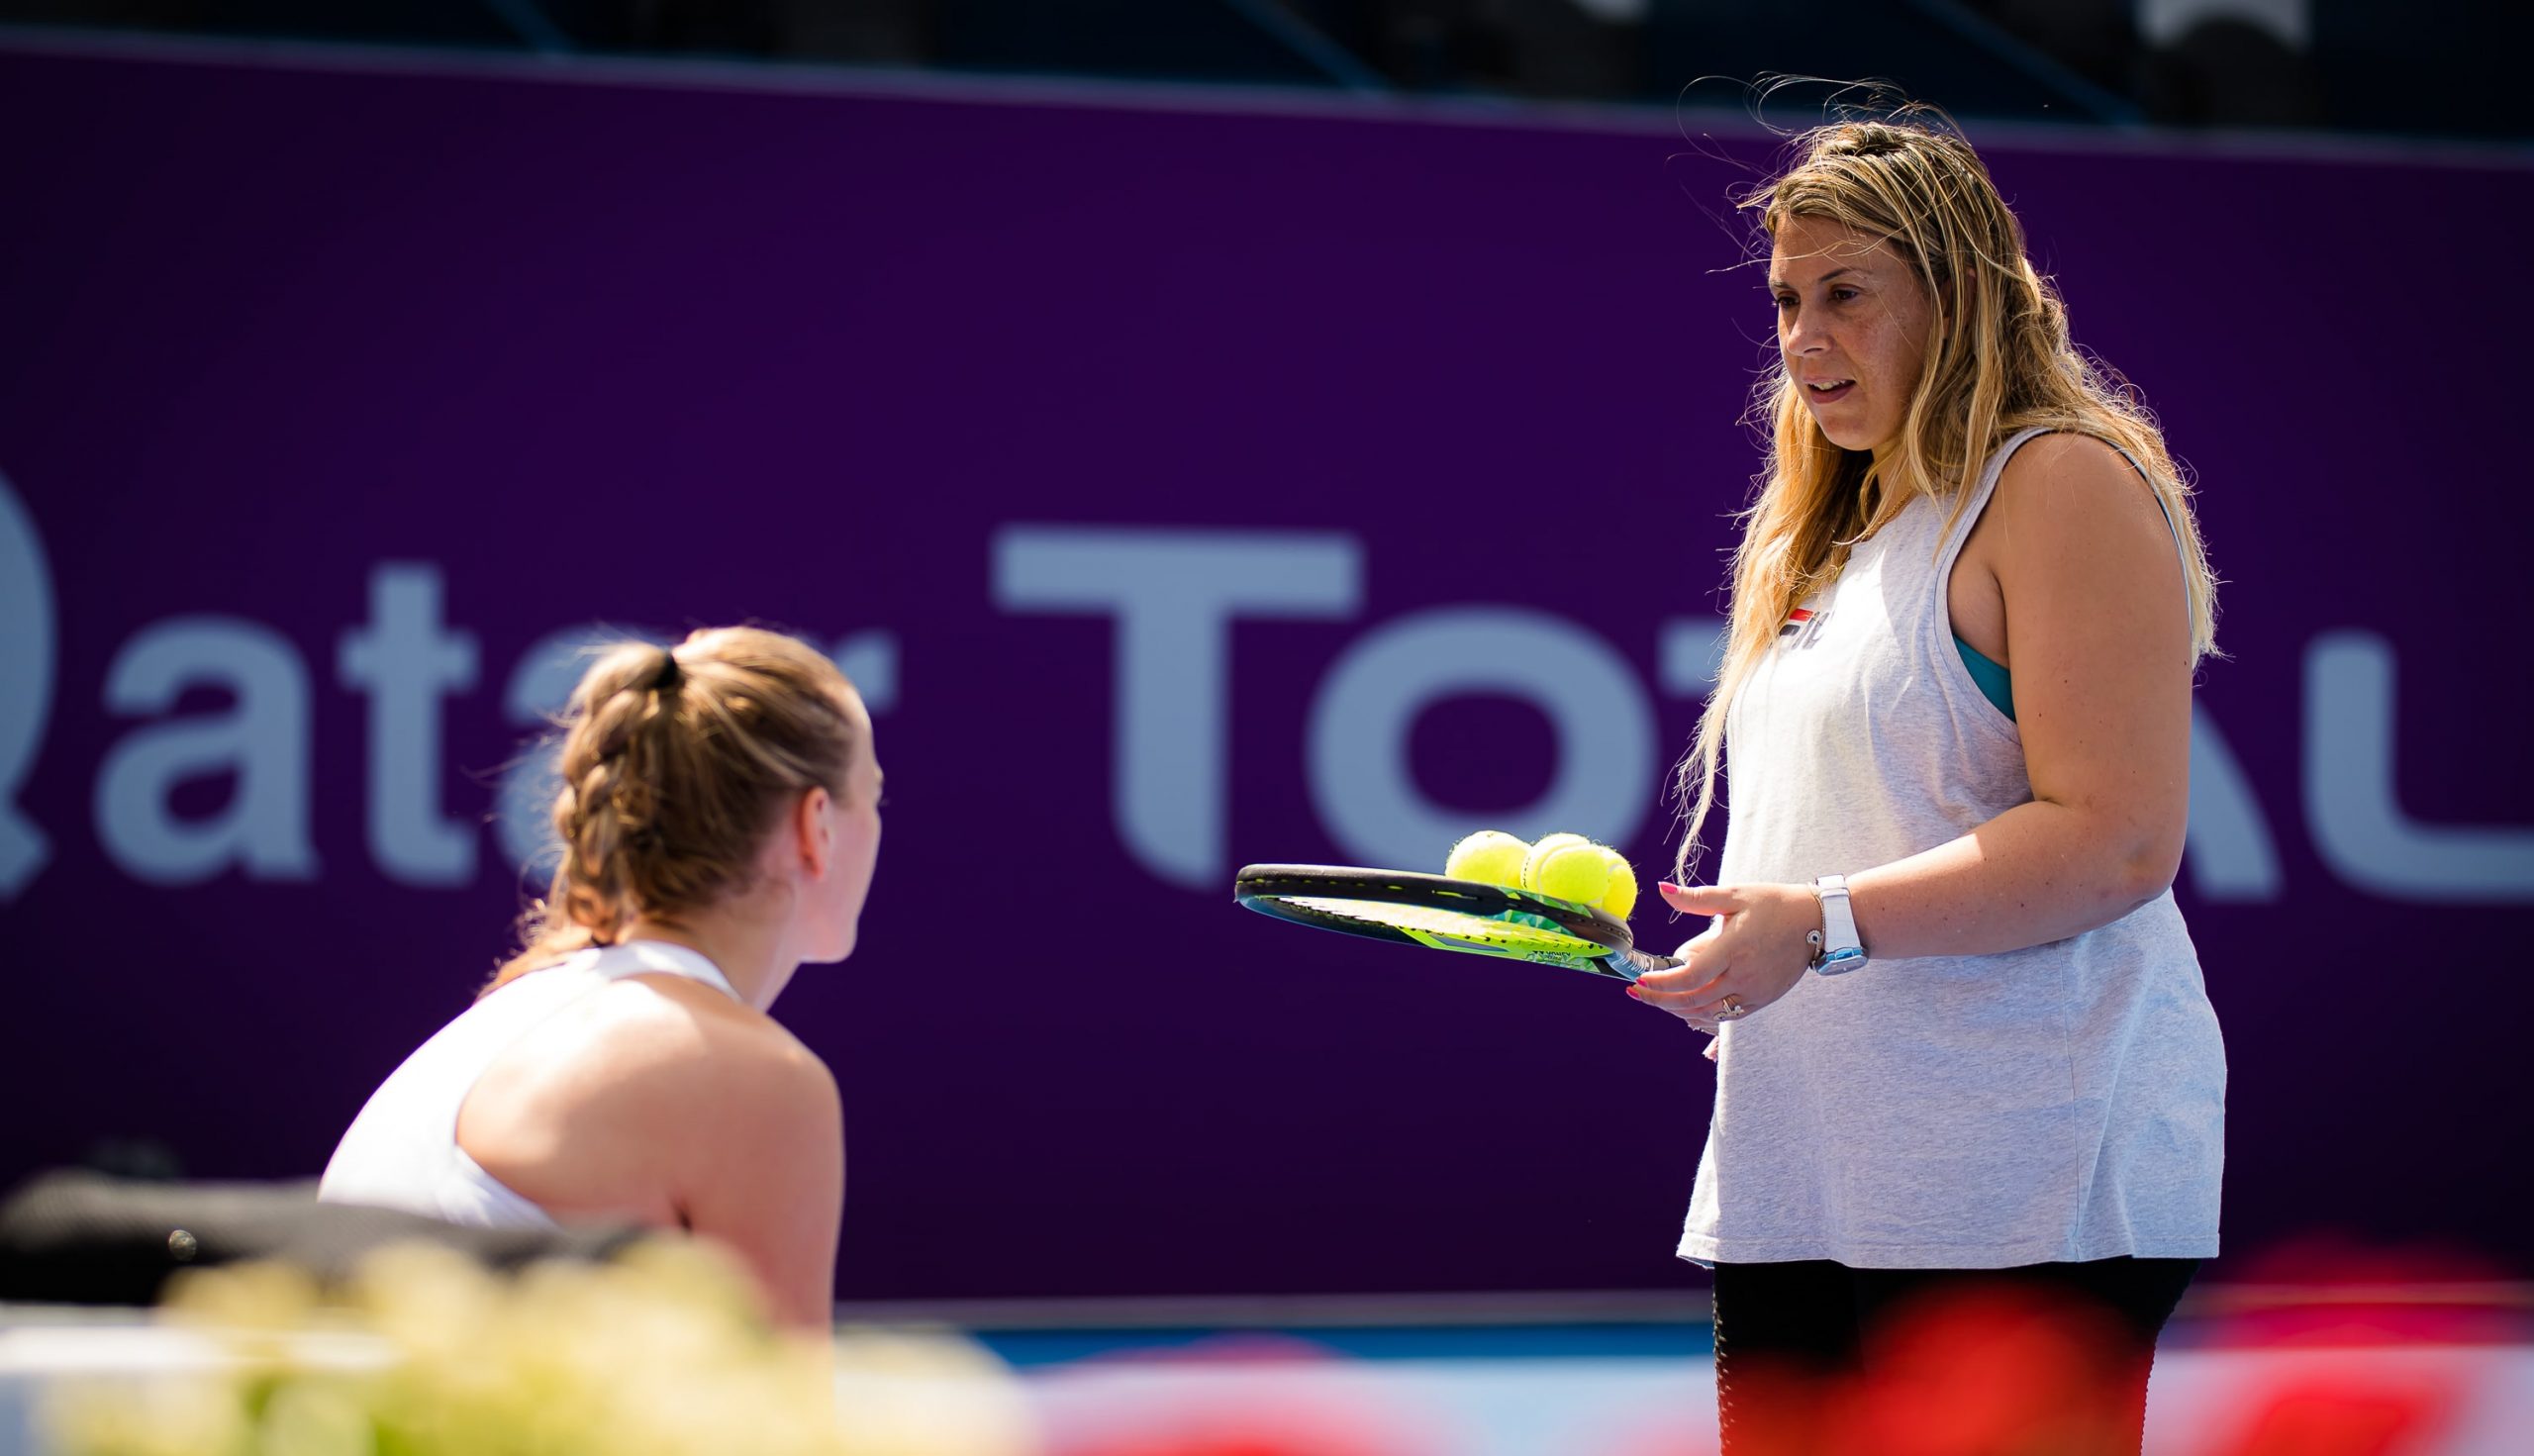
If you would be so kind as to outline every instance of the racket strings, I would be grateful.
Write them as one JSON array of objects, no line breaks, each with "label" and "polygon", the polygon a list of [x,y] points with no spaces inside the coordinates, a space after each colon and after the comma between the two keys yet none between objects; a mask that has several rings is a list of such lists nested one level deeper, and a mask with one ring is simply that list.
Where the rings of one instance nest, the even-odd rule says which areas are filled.
[{"label": "racket strings", "polygon": [[1608,954],[1608,948],[1571,932],[1543,918],[1509,912],[1495,917],[1437,907],[1314,896],[1285,896],[1282,902],[1314,913],[1470,943],[1572,955],[1598,956]]}]

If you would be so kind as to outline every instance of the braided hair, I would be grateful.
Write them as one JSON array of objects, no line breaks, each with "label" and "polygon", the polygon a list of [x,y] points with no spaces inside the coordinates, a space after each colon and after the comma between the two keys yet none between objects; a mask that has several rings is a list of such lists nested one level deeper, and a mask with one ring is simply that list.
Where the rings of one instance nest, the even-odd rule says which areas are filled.
[{"label": "braided hair", "polygon": [[488,991],[585,947],[614,944],[636,919],[671,920],[749,887],[766,838],[793,799],[816,786],[843,799],[848,771],[864,746],[852,687],[828,659],[795,638],[755,628],[699,630],[673,649],[633,641],[608,650],[584,673],[561,720],[560,785],[552,821],[562,853],[547,893],[522,917],[522,949],[501,966]]}]

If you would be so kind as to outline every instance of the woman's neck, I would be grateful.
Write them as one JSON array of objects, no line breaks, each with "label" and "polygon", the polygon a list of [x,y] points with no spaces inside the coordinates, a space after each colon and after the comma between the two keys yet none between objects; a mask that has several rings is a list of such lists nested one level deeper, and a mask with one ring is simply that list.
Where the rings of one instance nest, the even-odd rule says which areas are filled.
[{"label": "woman's neck", "polygon": [[742,1002],[760,1012],[767,1011],[797,970],[797,958],[787,955],[779,942],[777,928],[759,920],[731,915],[726,911],[710,910],[684,915],[674,922],[638,917],[620,933],[618,940],[658,940],[691,948],[713,962]]}]

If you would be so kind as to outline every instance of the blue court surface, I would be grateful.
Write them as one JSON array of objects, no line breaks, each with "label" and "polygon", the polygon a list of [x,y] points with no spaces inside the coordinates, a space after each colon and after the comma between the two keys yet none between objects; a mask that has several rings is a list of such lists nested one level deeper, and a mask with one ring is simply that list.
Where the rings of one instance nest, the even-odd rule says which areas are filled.
[{"label": "blue court surface", "polygon": [[[1212,1450],[1210,1443],[1247,1437],[1266,1451],[1460,1456],[1679,1456],[1717,1449],[1711,1338],[1702,1305],[1674,1298],[1539,1296],[1528,1300],[1465,1296],[1446,1301],[1358,1302],[1319,1309],[1292,1301],[1282,1322],[1269,1306],[1208,1322],[1164,1304],[969,1310],[965,1327],[1020,1376],[1050,1452]],[[2168,1332],[2152,1384],[2146,1450],[2195,1456],[2321,1450],[2427,1456],[2521,1456],[2534,1451],[2534,1345],[2504,1334],[2523,1327],[2527,1291],[2490,1286],[2362,1301],[2343,1309],[2249,1291],[2194,1302]],[[1106,1316],[1101,1323],[1060,1324],[1068,1315]]]},{"label": "blue court surface", "polygon": [[[949,1440],[904,1448],[952,1456],[1684,1456],[1717,1450],[1709,1326],[1678,1296],[1460,1297],[1407,1301],[1133,1302],[841,1308],[838,1402],[845,1410],[887,1409]],[[2521,1456],[2534,1449],[2534,1343],[2504,1336],[2527,1312],[2527,1291],[2503,1287],[2443,1293],[2388,1321],[2382,1302],[2340,1315],[2306,1307],[2294,1320],[2255,1319],[2202,1303],[2170,1330],[2153,1379],[2146,1450],[2180,1456],[2249,1456],[2307,1451],[2394,1456]],[[49,1393],[79,1382],[144,1380],[199,1370],[218,1358],[195,1335],[146,1323],[141,1314],[0,1307],[0,1456],[46,1456],[37,1414]],[[356,1365],[375,1356],[346,1336],[310,1335],[307,1359]]]}]

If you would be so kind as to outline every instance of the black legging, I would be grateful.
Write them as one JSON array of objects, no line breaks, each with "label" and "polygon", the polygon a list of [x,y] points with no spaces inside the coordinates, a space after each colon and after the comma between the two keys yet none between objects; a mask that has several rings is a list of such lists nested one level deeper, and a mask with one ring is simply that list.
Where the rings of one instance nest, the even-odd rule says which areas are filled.
[{"label": "black legging", "polygon": [[2141,1446],[2147,1382],[2156,1339],[2197,1267],[2197,1260],[2119,1258],[2080,1263],[2043,1264],[1997,1270],[1859,1270],[1829,1260],[1716,1265],[1714,1272],[1714,1338],[1719,1416],[1725,1456],[1806,1456],[1858,1438],[1834,1427],[1842,1409],[1830,1384],[1880,1376],[1912,1377],[1893,1364],[1926,1357],[1962,1326],[1915,1325],[1920,1343],[1908,1345],[1912,1310],[1934,1319],[1955,1299],[1982,1299],[1993,1322],[2043,1310],[2079,1322],[2052,1326],[2088,1336],[2058,1348],[2081,1352],[2089,1451],[2137,1452]]}]

